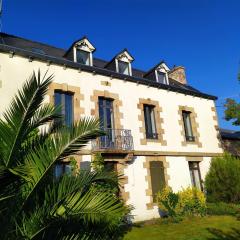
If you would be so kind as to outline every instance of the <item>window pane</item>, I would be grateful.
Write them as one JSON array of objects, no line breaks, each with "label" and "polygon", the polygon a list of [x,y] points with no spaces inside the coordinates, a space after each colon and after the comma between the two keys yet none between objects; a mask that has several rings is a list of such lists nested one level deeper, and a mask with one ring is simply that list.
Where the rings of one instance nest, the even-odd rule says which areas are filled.
[{"label": "window pane", "polygon": [[159,71],[157,72],[158,76],[158,82],[161,83],[166,84],[166,74]]},{"label": "window pane", "polygon": [[186,140],[192,141],[194,140],[193,138],[193,134],[191,122],[190,112],[183,111],[182,113],[184,125],[185,132],[186,138]]},{"label": "window pane", "polygon": [[72,172],[72,165],[71,167],[70,163],[62,162],[64,163],[59,162],[61,163],[57,163],[55,166],[54,170],[54,174],[55,178],[58,178],[65,174],[66,174],[70,175]]},{"label": "window pane", "polygon": [[73,121],[73,96],[70,94],[65,94],[65,124],[68,126],[72,125]]},{"label": "window pane", "polygon": [[99,117],[101,122],[101,126],[104,128],[113,128],[114,125],[113,120],[113,106],[112,102],[113,102],[111,99],[99,98]]},{"label": "window pane", "polygon": [[151,139],[153,138],[157,138],[156,126],[155,122],[154,107],[155,106],[145,105],[144,106],[144,113],[145,125],[146,133],[146,137]]},{"label": "window pane", "polygon": [[200,178],[199,171],[198,169],[194,169],[193,171],[195,182],[195,187],[201,190],[201,182]]},{"label": "window pane", "polygon": [[56,106],[61,106],[61,113],[63,116],[62,122],[68,126],[70,126],[73,122],[73,96],[72,94],[58,91],[55,91],[54,96],[55,107]]},{"label": "window pane", "polygon": [[201,179],[200,175],[199,162],[189,162],[189,167],[191,180],[192,186],[193,186],[201,190],[202,190]]},{"label": "window pane", "polygon": [[77,50],[77,62],[80,63],[87,65],[90,65],[90,53],[82,50]]},{"label": "window pane", "polygon": [[129,75],[129,63],[127,63],[122,61],[118,61],[118,63],[119,73],[120,73],[124,74]]},{"label": "window pane", "polygon": [[159,161],[150,161],[149,163],[150,167],[151,183],[152,186],[153,202],[156,202],[156,194],[165,187],[166,184],[165,179],[164,169],[163,162]]}]

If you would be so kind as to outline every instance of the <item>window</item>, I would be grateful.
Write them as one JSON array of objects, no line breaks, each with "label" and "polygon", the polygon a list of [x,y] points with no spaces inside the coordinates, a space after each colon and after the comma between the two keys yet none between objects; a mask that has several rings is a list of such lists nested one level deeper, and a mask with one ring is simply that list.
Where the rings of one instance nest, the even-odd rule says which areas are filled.
[{"label": "window", "polygon": [[54,171],[54,175],[56,179],[57,179],[64,175],[65,174],[66,174],[70,175],[72,172],[72,167],[69,162],[59,162],[61,163],[57,163],[55,166]]},{"label": "window", "polygon": [[144,105],[144,118],[145,122],[146,136],[147,139],[157,139],[158,137],[158,135],[156,131],[155,117],[154,112],[154,106],[150,105]]},{"label": "window", "polygon": [[185,135],[186,141],[194,142],[195,140],[195,136],[194,138],[193,133],[191,121],[191,112],[187,111],[182,111],[182,115],[184,124]]},{"label": "window", "polygon": [[153,202],[155,203],[156,201],[156,197],[157,193],[163,189],[166,185],[164,170],[164,167],[163,162],[159,161],[150,161],[149,164],[150,164],[150,168],[151,182],[152,190]]},{"label": "window", "polygon": [[61,106],[61,113],[63,116],[63,117],[62,121],[64,125],[69,126],[73,123],[73,94],[71,93],[59,91],[55,91],[54,94],[54,98],[55,106]]},{"label": "window", "polygon": [[166,73],[160,72],[162,71],[157,71],[157,82],[164,84],[168,84],[167,83]]},{"label": "window", "polygon": [[113,131],[114,125],[113,106],[113,100],[105,98],[100,97],[99,100],[98,105],[99,103],[99,111],[100,127],[105,131],[106,135],[100,137],[100,144],[101,148],[109,148],[114,147],[114,129]]},{"label": "window", "polygon": [[100,124],[102,129],[109,129],[113,128],[113,101],[110,99],[100,97],[99,100],[99,118],[101,123]]},{"label": "window", "polygon": [[90,54],[89,52],[82,50],[78,49],[76,50],[77,58],[77,62],[82,64],[89,65],[90,65]]},{"label": "window", "polygon": [[192,186],[198,188],[198,189],[203,190],[202,187],[201,177],[199,165],[199,162],[189,162],[189,167],[191,180]]},{"label": "window", "polygon": [[118,72],[123,74],[130,75],[130,68],[129,63],[118,60]]}]

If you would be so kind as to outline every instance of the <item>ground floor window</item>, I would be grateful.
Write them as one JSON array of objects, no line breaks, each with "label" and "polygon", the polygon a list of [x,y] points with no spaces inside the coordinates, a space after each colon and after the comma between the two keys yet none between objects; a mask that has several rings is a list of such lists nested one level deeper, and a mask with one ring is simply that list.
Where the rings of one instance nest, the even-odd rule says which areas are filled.
[{"label": "ground floor window", "polygon": [[151,184],[152,190],[153,202],[156,203],[156,199],[157,193],[163,189],[166,185],[165,175],[163,162],[161,161],[151,161],[149,162],[150,168]]},{"label": "ground floor window", "polygon": [[56,177],[57,179],[63,175],[66,174],[70,175],[72,172],[72,164],[71,166],[70,162],[59,162],[61,163],[58,163],[55,165],[54,172],[55,179]]},{"label": "ground floor window", "polygon": [[191,180],[192,186],[197,188],[201,190],[203,190],[202,187],[201,175],[199,166],[199,162],[189,162],[189,167]]}]

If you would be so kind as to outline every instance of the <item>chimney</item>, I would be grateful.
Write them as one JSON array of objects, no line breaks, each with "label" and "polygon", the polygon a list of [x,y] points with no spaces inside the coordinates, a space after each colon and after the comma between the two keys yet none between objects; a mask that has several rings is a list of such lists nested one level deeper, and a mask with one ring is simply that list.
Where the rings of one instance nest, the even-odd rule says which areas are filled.
[{"label": "chimney", "polygon": [[168,77],[182,84],[187,84],[185,72],[185,68],[181,66],[176,66],[178,67],[175,67],[171,70],[168,72]]}]

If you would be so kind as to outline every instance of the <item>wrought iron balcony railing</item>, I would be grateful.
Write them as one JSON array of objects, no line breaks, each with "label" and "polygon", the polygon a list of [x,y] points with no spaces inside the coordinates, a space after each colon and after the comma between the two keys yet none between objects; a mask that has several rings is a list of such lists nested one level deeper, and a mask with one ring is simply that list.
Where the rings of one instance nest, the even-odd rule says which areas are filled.
[{"label": "wrought iron balcony railing", "polygon": [[133,138],[131,134],[131,130],[123,129],[104,129],[106,135],[100,137],[95,140],[92,141],[92,149],[96,151],[97,150],[124,150],[129,151],[133,150]]}]

